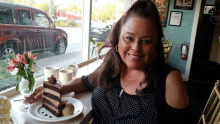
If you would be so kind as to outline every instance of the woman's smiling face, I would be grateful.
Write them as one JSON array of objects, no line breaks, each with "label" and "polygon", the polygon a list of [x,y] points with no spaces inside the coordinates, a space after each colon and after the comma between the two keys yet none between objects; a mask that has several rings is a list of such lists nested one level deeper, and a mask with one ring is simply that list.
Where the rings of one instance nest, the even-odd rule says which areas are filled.
[{"label": "woman's smiling face", "polygon": [[156,55],[156,51],[157,37],[156,30],[154,27],[155,24],[151,20],[147,18],[143,18],[135,16],[133,16],[128,18],[128,19],[122,27],[119,39],[118,48],[118,50],[122,60],[128,68],[133,69],[142,70],[150,63],[154,60]]}]

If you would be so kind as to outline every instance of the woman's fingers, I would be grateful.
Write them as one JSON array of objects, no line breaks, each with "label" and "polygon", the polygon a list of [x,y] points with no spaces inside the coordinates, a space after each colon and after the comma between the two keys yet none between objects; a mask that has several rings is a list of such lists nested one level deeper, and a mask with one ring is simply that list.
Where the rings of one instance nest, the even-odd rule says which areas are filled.
[{"label": "woman's fingers", "polygon": [[31,98],[30,96],[29,103],[31,104],[39,100],[41,100],[42,96],[42,92],[44,91],[42,91],[38,92],[35,96],[34,94]]},{"label": "woman's fingers", "polygon": [[41,100],[43,91],[39,92],[36,96],[34,96],[35,99],[40,100]]},{"label": "woman's fingers", "polygon": [[[30,105],[31,104],[41,99],[42,98],[43,86],[39,86],[41,87],[37,87],[34,92],[30,95],[29,100]],[[23,103],[25,104],[26,102],[24,99]]]}]

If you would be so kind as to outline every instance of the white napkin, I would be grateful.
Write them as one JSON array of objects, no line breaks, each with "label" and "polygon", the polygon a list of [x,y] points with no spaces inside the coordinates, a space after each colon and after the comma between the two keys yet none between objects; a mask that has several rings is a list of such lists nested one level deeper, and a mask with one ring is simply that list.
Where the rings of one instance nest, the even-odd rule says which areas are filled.
[{"label": "white napkin", "polygon": [[71,93],[68,93],[64,95],[61,96],[63,97],[69,97],[74,98],[75,97],[75,93],[73,92],[69,92]]}]

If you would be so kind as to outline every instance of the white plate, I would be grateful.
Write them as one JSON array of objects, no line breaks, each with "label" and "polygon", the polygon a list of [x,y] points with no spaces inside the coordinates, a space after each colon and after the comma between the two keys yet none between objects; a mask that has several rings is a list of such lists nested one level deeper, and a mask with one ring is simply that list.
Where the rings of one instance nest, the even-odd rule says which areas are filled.
[{"label": "white plate", "polygon": [[12,111],[11,110],[10,115],[11,121],[10,119],[11,124],[24,124],[25,122],[25,120],[23,116],[19,113]]},{"label": "white plate", "polygon": [[39,102],[34,103],[29,107],[27,112],[29,115],[30,116],[35,119],[40,121],[47,122],[56,122],[68,120],[75,117],[80,114],[83,110],[83,106],[82,102],[74,98],[68,97],[62,97],[65,99],[69,102],[73,104],[75,109],[74,110],[74,114],[62,117],[58,117],[54,116],[51,112],[47,111],[46,109],[42,107],[42,101],[37,101]]}]

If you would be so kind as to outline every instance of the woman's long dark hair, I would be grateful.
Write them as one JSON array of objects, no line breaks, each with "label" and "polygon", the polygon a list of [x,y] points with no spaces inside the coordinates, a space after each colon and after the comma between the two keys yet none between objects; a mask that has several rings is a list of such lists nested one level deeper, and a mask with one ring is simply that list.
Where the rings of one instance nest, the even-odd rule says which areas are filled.
[{"label": "woman's long dark hair", "polygon": [[144,83],[147,83],[147,87],[146,87],[141,90],[136,90],[137,95],[138,95],[142,96],[147,94],[152,86],[156,89],[161,86],[160,85],[159,81],[160,83],[162,77],[162,73],[161,73],[164,66],[164,55],[162,43],[161,41],[163,37],[164,37],[159,14],[156,7],[152,1],[148,0],[139,0],[134,3],[129,9],[119,20],[115,25],[108,36],[106,43],[102,46],[98,53],[104,48],[110,47],[110,49],[105,56],[103,63],[91,74],[89,75],[89,79],[92,84],[97,85],[101,88],[106,89],[110,88],[114,84],[116,77],[120,75],[123,62],[118,52],[116,52],[115,48],[118,44],[122,26],[124,25],[129,17],[134,16],[151,19],[154,23],[154,25],[156,29],[157,35],[157,43],[156,47],[157,57],[152,63],[145,67],[145,78],[141,81],[140,85]]}]

